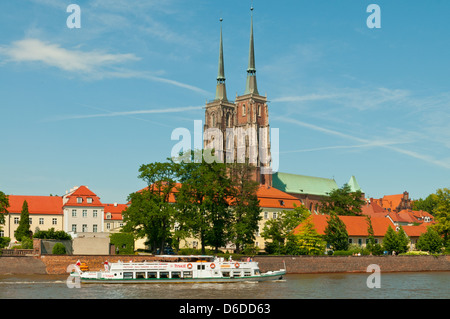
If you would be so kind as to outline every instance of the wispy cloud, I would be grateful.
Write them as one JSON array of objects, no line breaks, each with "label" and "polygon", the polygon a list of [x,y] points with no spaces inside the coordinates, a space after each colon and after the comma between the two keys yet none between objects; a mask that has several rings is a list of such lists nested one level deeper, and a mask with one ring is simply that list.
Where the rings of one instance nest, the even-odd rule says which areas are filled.
[{"label": "wispy cloud", "polygon": [[344,88],[328,90],[324,92],[302,95],[291,95],[275,98],[270,101],[275,102],[298,102],[296,103],[319,101],[331,101],[334,103],[360,110],[364,110],[373,109],[381,106],[387,103],[398,103],[404,100],[412,94],[408,90],[394,89],[390,89],[381,87],[374,89]]},{"label": "wispy cloud", "polygon": [[188,106],[186,107],[169,108],[159,109],[136,110],[134,111],[110,112],[94,114],[85,114],[58,116],[46,119],[46,121],[57,121],[68,120],[87,119],[96,118],[115,117],[136,115],[151,114],[176,113],[189,111],[200,110],[204,107],[202,106]]},{"label": "wispy cloud", "polygon": [[85,78],[93,79],[112,78],[139,78],[157,82],[164,83],[193,91],[205,95],[211,95],[207,91],[189,84],[155,75],[150,72],[142,71],[137,71],[121,67],[124,63],[141,60],[136,55],[131,53],[121,54],[115,54],[98,51],[83,51],[76,49],[66,49],[57,44],[48,43],[34,38],[29,38],[17,41],[5,46],[0,46],[0,56],[4,56],[6,59],[3,63],[11,62],[20,63],[32,62],[37,63],[41,63],[47,66],[55,67],[64,71],[77,74]]},{"label": "wispy cloud", "polygon": [[[357,136],[344,133],[309,123],[304,122],[299,120],[282,116],[274,118],[279,121],[290,123],[310,129],[323,133],[362,143],[363,146],[374,146],[384,148],[413,158],[418,159],[431,164],[448,169],[450,169],[450,161],[436,159],[429,155],[410,150],[401,148],[394,145],[400,143],[397,141],[386,141],[370,140],[365,138],[361,138]],[[352,149],[352,146],[347,147]],[[320,151],[322,149],[315,149]],[[342,147],[335,147],[338,148],[344,148]]]},{"label": "wispy cloud", "polygon": [[56,67],[65,71],[85,73],[92,73],[97,72],[102,68],[108,65],[120,64],[126,62],[140,60],[133,54],[114,54],[95,51],[89,51],[71,50],[60,47],[60,45],[48,43],[37,39],[29,39],[18,40],[7,46],[0,47],[0,54],[4,55],[12,62],[40,62],[46,65]]}]

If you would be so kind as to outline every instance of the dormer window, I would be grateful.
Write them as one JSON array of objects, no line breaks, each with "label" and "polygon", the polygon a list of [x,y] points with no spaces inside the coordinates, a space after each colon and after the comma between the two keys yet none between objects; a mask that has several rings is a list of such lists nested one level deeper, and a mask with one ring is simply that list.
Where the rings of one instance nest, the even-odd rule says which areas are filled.
[{"label": "dormer window", "polygon": [[286,205],[285,204],[283,200],[279,200],[279,204],[282,206]]},{"label": "dormer window", "polygon": [[111,213],[107,213],[106,215],[106,219],[111,219]]},{"label": "dormer window", "polygon": [[77,203],[80,204],[84,201],[83,200],[81,197],[77,197]]},{"label": "dormer window", "polygon": [[88,197],[87,199],[87,203],[91,204],[92,202],[93,204],[93,199]]}]

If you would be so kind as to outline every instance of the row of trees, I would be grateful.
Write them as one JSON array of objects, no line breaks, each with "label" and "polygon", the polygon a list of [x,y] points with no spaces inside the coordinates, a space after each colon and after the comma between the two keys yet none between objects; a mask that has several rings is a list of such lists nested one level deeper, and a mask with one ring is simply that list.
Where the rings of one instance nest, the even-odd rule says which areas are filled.
[{"label": "row of trees", "polygon": [[123,213],[124,227],[123,231],[132,233],[137,237],[148,239],[148,244],[152,252],[163,251],[166,245],[178,247],[181,240],[190,237],[198,238],[204,255],[206,246],[213,247],[216,252],[222,247],[229,243],[234,244],[236,251],[240,252],[245,248],[253,245],[260,218],[260,212],[259,201],[257,196],[258,184],[250,178],[255,170],[249,165],[244,163],[226,164],[215,161],[205,161],[202,151],[194,151],[189,154],[182,154],[183,161],[176,161],[169,159],[165,162],[159,162],[142,165],[139,169],[139,178],[146,182],[147,188],[129,195],[128,200],[132,203]]}]

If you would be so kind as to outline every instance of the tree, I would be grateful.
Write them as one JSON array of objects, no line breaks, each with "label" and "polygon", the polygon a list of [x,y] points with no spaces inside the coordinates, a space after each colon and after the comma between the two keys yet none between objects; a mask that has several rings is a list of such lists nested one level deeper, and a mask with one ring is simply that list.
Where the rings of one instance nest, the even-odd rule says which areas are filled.
[{"label": "tree", "polygon": [[366,219],[368,226],[368,242],[366,247],[371,254],[376,255],[381,255],[382,253],[382,248],[380,244],[375,242],[374,232],[372,224],[371,217],[368,215],[366,218]]},{"label": "tree", "polygon": [[389,226],[387,231],[384,237],[383,242],[384,249],[388,251],[394,251],[397,253],[402,253],[407,251],[408,249],[409,239],[408,237],[401,226],[400,227],[398,231],[399,232],[396,232]]},{"label": "tree", "polygon": [[424,251],[428,251],[432,253],[437,253],[441,252],[443,247],[444,247],[444,243],[443,239],[434,228],[435,227],[428,227],[427,232],[421,235],[418,240],[416,244],[416,249]]},{"label": "tree", "polygon": [[[9,199],[7,195],[0,191],[0,225],[2,225],[5,223],[5,215],[9,214],[7,209],[9,206]],[[1,226],[0,227],[1,230]]]},{"label": "tree", "polygon": [[228,165],[228,171],[233,186],[232,189],[233,193],[231,201],[231,205],[233,209],[233,222],[230,234],[230,241],[233,242],[236,248],[236,253],[240,253],[242,248],[253,245],[255,240],[255,234],[258,229],[258,223],[261,219],[261,210],[257,193],[259,187],[259,183],[252,180],[251,176],[255,169],[247,162],[245,163],[234,163]]},{"label": "tree", "polygon": [[[228,176],[225,164],[214,160],[210,160],[206,161],[201,150],[199,151],[191,151],[189,158],[184,154],[180,154],[184,160],[180,163],[179,178],[181,186],[177,195],[177,208],[184,213],[183,220],[184,224],[192,235],[200,240],[202,252],[202,255],[206,253],[205,246],[210,246],[214,247],[216,252],[225,245],[230,237],[230,231],[232,223],[233,214],[228,201],[232,196],[231,180]],[[200,157],[201,160],[194,161]]]},{"label": "tree", "polygon": [[23,237],[30,237],[31,233],[30,228],[29,214],[28,205],[27,201],[25,200],[22,207],[20,219],[18,227],[14,233],[15,238],[19,241],[21,241]]},{"label": "tree", "polygon": [[383,239],[383,245],[384,249],[391,252],[396,250],[397,248],[397,238],[395,230],[393,230],[391,226],[389,226]]},{"label": "tree", "polygon": [[435,194],[430,194],[424,199],[419,199],[411,202],[412,209],[417,211],[420,210],[425,211],[429,213],[434,216],[434,211],[436,207],[437,203],[437,199]]},{"label": "tree", "polygon": [[327,198],[323,199],[321,203],[321,212],[326,214],[330,214],[333,212],[340,216],[357,216],[361,215],[362,209],[362,205],[365,204],[361,191],[351,192],[351,188],[347,183],[341,188],[332,190]]},{"label": "tree", "polygon": [[310,216],[310,212],[303,206],[296,206],[294,203],[294,210],[284,210],[278,214],[277,218],[268,220],[265,224],[263,229],[262,236],[266,241],[269,240],[271,241],[265,243],[266,251],[268,250],[275,254],[283,254],[285,250],[286,241],[289,239],[294,240],[290,236],[295,228],[304,221]]},{"label": "tree", "polygon": [[398,231],[397,234],[397,240],[398,244],[397,249],[396,251],[399,253],[404,253],[408,251],[409,242],[410,242],[409,238],[401,226],[400,226]]},{"label": "tree", "polygon": [[322,255],[325,251],[326,243],[323,239],[321,235],[316,232],[314,225],[311,220],[311,218],[307,218],[304,222],[299,232],[296,236],[295,240],[298,246],[298,254],[303,255]]},{"label": "tree", "polygon": [[153,253],[163,252],[167,242],[169,241],[174,223],[175,209],[174,205],[170,201],[170,196],[176,185],[176,176],[178,167],[173,163],[161,163],[157,162],[141,166],[139,170],[140,173],[139,178],[143,179],[147,184],[147,188],[138,192],[130,194],[128,198],[131,204],[123,213],[123,218],[125,225],[122,232],[132,232],[138,238],[147,238],[147,241]]},{"label": "tree", "polygon": [[327,226],[324,231],[325,235],[324,238],[329,245],[335,250],[347,250],[349,245],[348,238],[349,238],[345,223],[333,212],[331,212],[328,222]]},{"label": "tree", "polygon": [[436,205],[434,210],[434,214],[436,222],[437,222],[434,227],[438,234],[442,236],[445,246],[450,246],[450,189],[446,188],[442,189],[438,189],[434,197],[436,201]]}]

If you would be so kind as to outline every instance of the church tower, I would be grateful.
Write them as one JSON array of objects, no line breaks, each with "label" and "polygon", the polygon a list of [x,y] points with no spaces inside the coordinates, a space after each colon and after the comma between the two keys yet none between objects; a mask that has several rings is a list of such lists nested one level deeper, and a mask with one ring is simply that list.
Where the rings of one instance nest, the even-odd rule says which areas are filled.
[{"label": "church tower", "polygon": [[222,161],[228,163],[235,162],[242,163],[249,162],[254,168],[252,179],[267,186],[272,186],[272,173],[270,167],[271,163],[268,108],[267,97],[259,94],[257,86],[253,29],[253,6],[251,12],[250,40],[246,87],[243,95],[237,96],[235,102],[228,101],[226,93],[222,30],[222,22],[220,28],[219,63],[215,99],[207,103],[205,109],[204,142],[204,149],[215,149],[215,155]]},{"label": "church tower", "polygon": [[220,151],[215,153],[221,160],[226,161],[226,157],[224,150],[226,150],[226,128],[233,128],[235,123],[235,103],[228,101],[226,92],[224,64],[223,46],[222,27],[222,19],[220,19],[221,23],[220,30],[219,58],[218,71],[215,100],[207,102],[205,109],[205,120],[204,131],[206,136],[204,136],[204,148],[209,149],[213,148]]},{"label": "church tower", "polygon": [[247,72],[246,87],[243,95],[237,96],[235,101],[236,113],[236,128],[249,132],[255,132],[254,136],[249,133],[246,139],[238,141],[238,148],[246,148],[245,154],[252,155],[256,150],[254,180],[271,187],[272,181],[270,167],[270,154],[269,121],[267,97],[259,94],[257,86],[255,56],[253,26],[253,6],[252,8],[250,34],[249,56]]}]

